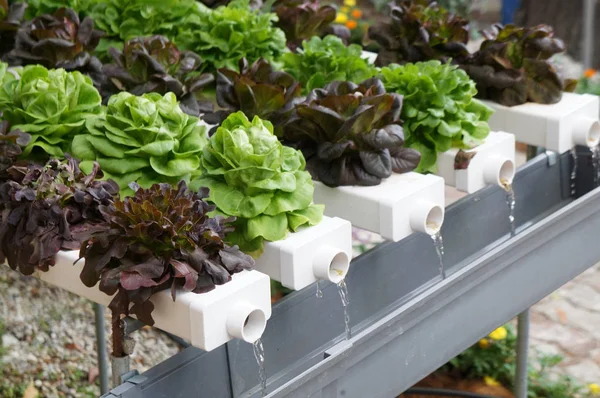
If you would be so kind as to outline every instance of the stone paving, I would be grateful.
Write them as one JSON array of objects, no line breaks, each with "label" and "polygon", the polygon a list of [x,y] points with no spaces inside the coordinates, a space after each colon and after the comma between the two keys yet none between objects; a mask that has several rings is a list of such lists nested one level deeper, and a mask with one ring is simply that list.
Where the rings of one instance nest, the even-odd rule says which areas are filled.
[{"label": "stone paving", "polygon": [[585,272],[536,304],[531,311],[530,343],[531,349],[550,354],[559,354],[565,358],[558,368],[583,383],[600,383],[600,263]]}]

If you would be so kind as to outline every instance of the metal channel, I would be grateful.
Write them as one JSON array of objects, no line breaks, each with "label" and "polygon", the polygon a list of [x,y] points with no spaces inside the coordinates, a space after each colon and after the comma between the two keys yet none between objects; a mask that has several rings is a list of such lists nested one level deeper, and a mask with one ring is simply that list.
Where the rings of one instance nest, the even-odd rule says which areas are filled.
[{"label": "metal channel", "polygon": [[[312,288],[291,294],[276,304],[262,340],[265,347],[270,396],[326,397],[343,396],[349,397],[388,396],[410,386],[497,325],[511,317],[531,303],[515,308],[523,303],[510,295],[510,303],[505,302],[506,290],[491,292],[483,288],[490,284],[507,283],[518,287],[521,283],[492,272],[507,267],[512,271],[519,257],[510,254],[511,261],[490,256],[502,248],[524,257],[529,254],[518,244],[540,228],[534,223],[572,202],[568,194],[570,167],[569,156],[565,153],[553,164],[548,163],[546,155],[539,156],[520,169],[513,183],[517,197],[516,217],[520,234],[510,240],[504,192],[496,187],[489,187],[450,206],[447,210],[443,231],[447,255],[445,260],[450,276],[442,282],[438,274],[437,260],[430,237],[418,233],[398,243],[385,243],[354,260],[347,281],[351,299],[350,313],[354,335],[349,344],[343,341],[343,319],[341,303],[335,285],[324,286],[324,298],[317,299]],[[258,373],[250,345],[233,340],[225,349],[206,353],[194,348],[189,348],[144,374],[148,380],[135,387],[146,397],[186,397],[210,390],[210,397],[243,397],[258,396]],[[550,280],[532,285],[532,292],[543,294],[559,286]],[[213,368],[224,369],[219,364],[229,362],[229,380],[223,381],[222,373],[206,372]],[[481,319],[462,311],[469,305],[488,316]],[[492,294],[497,296],[498,302],[480,301]],[[462,297],[482,295],[472,302]],[[552,240],[552,234],[543,232],[543,239]],[[435,323],[431,332],[423,326]],[[468,325],[472,332],[462,332]],[[459,327],[460,333],[451,331]]]}]

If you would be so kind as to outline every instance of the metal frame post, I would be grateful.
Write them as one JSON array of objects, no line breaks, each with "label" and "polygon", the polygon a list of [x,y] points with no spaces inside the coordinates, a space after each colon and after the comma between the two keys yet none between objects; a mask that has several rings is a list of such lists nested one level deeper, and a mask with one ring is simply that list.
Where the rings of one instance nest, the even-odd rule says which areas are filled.
[{"label": "metal frame post", "polygon": [[101,394],[106,394],[109,390],[108,360],[107,355],[106,336],[104,318],[104,307],[96,303],[93,303],[95,318],[95,327],[97,351],[100,386]]},{"label": "metal frame post", "polygon": [[529,338],[530,314],[530,310],[529,308],[518,315],[517,354],[517,358],[515,378],[515,394],[516,398],[527,398],[528,394],[528,360]]},{"label": "metal frame post", "polygon": [[592,68],[593,66],[594,35],[595,26],[596,0],[584,0],[583,15],[583,43],[582,47],[583,57],[583,64],[585,69]]}]

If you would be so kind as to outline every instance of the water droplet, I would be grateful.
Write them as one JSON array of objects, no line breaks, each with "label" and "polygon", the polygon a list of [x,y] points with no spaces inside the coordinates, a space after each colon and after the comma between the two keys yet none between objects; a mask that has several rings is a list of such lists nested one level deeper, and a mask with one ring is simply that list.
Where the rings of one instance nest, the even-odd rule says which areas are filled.
[{"label": "water droplet", "polygon": [[267,394],[267,378],[265,364],[265,357],[264,348],[261,339],[257,339],[253,344],[253,352],[259,368],[259,375],[261,390],[261,397],[265,397]]},{"label": "water droplet", "polygon": [[351,333],[350,320],[348,308],[349,304],[350,304],[348,290],[345,280],[338,283],[338,290],[342,303],[344,311],[344,316],[345,328],[346,338],[348,341],[351,337]]}]

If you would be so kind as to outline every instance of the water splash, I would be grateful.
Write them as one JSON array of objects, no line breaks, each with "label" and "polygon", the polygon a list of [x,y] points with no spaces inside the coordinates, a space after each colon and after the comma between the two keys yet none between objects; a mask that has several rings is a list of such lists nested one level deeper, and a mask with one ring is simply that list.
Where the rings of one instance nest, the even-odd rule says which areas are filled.
[{"label": "water splash", "polygon": [[509,218],[508,216],[510,227],[511,237],[515,237],[516,233],[515,218],[514,213],[516,201],[514,191],[512,186],[512,182],[509,181],[502,178],[501,182],[502,186],[505,191],[505,200],[508,207],[509,213]]},{"label": "water splash", "polygon": [[600,145],[592,148],[591,147],[592,155],[592,161],[593,177],[594,187],[597,187],[599,185],[600,175]]},{"label": "water splash", "polygon": [[316,297],[318,298],[322,298],[323,296],[323,292],[320,285],[320,280],[317,280],[316,285]]},{"label": "water splash", "polygon": [[345,332],[347,341],[351,338],[351,334],[350,319],[348,308],[349,304],[350,304],[348,290],[345,280],[338,283],[338,290],[342,303],[344,311]]},{"label": "water splash", "polygon": [[570,181],[570,192],[573,197],[576,193],[576,184],[577,168],[577,164],[578,158],[576,148],[572,148],[570,152],[573,160],[573,166],[571,170]]},{"label": "water splash", "polygon": [[427,222],[427,228],[435,232],[431,236],[439,262],[439,269],[442,279],[446,279],[446,274],[443,260],[444,252],[444,248],[443,239],[441,233],[441,226],[434,222]]},{"label": "water splash", "polygon": [[267,394],[267,376],[265,366],[265,357],[264,348],[261,339],[257,339],[253,344],[253,352],[259,368],[259,375],[261,390],[261,397],[265,397]]}]

